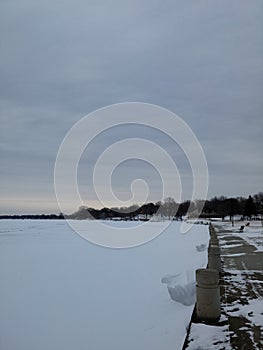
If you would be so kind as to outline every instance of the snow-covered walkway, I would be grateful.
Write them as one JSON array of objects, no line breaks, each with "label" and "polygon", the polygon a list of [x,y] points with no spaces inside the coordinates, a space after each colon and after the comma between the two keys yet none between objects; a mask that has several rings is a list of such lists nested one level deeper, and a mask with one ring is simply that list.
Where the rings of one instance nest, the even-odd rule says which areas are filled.
[{"label": "snow-covered walkway", "polygon": [[263,339],[263,266],[263,231],[260,222],[252,222],[250,226],[246,227],[243,233],[238,232],[238,226],[233,228],[230,223],[219,223],[215,224],[221,248],[221,255],[223,262],[223,274],[220,280],[221,288],[221,307],[222,315],[217,325],[207,325],[200,323],[192,323],[189,338],[190,342],[186,350],[230,350],[234,349],[247,350],[257,350],[262,349]]}]

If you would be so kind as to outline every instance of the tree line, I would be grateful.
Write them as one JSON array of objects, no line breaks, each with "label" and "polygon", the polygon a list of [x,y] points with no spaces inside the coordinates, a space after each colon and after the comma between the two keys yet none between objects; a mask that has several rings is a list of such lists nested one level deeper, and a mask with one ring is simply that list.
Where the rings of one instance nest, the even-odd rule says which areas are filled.
[{"label": "tree line", "polygon": [[181,203],[177,203],[173,198],[169,197],[163,201],[159,201],[155,203],[148,203],[141,205],[134,204],[128,207],[117,207],[97,209],[86,206],[82,206],[75,212],[68,215],[61,213],[59,215],[55,214],[25,215],[1,215],[0,219],[40,219],[44,220],[72,219],[82,220],[87,219],[108,219],[131,220],[148,220],[153,214],[159,217],[180,220],[187,214],[191,217],[212,218],[221,218],[223,221],[227,216],[231,221],[235,215],[240,215],[240,219],[262,219],[263,215],[263,191],[247,198],[243,197],[229,198],[224,196],[214,197],[209,200],[197,200],[193,201],[187,200]]},{"label": "tree line", "polygon": [[0,219],[20,219],[24,220],[28,219],[33,220],[31,219],[38,220],[60,220],[64,219],[64,216],[61,212],[59,215],[55,214],[25,214],[17,215],[19,214],[11,215],[0,215]]},{"label": "tree line", "polygon": [[181,203],[177,203],[173,198],[169,197],[163,201],[159,201],[155,203],[147,203],[141,206],[134,204],[128,207],[115,207],[109,208],[105,207],[101,209],[96,209],[84,206],[81,206],[75,213],[66,216],[66,218],[75,219],[112,219],[133,220],[137,219],[144,220],[148,220],[152,215],[156,215],[171,219],[182,220],[183,216],[188,215],[191,217],[212,218],[212,217],[224,219],[228,216],[231,220],[236,215],[240,215],[242,220],[243,219],[261,218],[263,214],[263,191],[247,198],[243,197],[232,198],[228,198],[224,196],[214,197],[209,200],[197,200],[193,201],[187,200]]}]

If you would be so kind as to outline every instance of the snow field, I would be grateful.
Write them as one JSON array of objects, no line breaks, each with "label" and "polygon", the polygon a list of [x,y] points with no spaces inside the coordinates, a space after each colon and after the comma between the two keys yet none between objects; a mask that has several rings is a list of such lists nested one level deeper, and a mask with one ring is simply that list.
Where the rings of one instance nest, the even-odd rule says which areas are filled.
[{"label": "snow field", "polygon": [[[194,306],[172,301],[165,284],[161,283],[162,278],[168,275],[175,276],[179,286],[184,287],[188,283],[193,281],[195,269],[207,266],[207,250],[197,251],[196,246],[208,243],[208,226],[196,225],[186,234],[180,234],[180,222],[174,222],[157,238],[141,246],[127,249],[113,249],[97,246],[83,239],[71,230],[65,221],[1,220],[0,228],[0,348],[4,350],[64,350],[81,349],[98,350],[107,349],[112,350],[181,349]],[[119,226],[125,228],[130,222],[118,222]],[[89,228],[93,230],[93,222],[89,221]],[[160,223],[149,223],[149,225],[157,225]]]}]

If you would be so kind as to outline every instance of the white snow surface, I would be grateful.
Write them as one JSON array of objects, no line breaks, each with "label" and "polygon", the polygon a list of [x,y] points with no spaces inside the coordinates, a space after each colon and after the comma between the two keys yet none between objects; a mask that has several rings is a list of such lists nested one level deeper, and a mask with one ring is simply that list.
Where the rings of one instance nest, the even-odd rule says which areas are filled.
[{"label": "white snow surface", "polygon": [[[166,287],[160,280],[166,275],[187,276],[194,275],[194,270],[207,265],[207,251],[196,251],[196,245],[208,244],[208,226],[194,225],[187,234],[180,234],[180,222],[174,222],[157,238],[141,246],[127,249],[113,249],[97,246],[83,239],[71,230],[65,221],[0,220],[0,349],[7,350],[85,350],[122,350],[169,349],[181,350],[194,305],[187,306],[171,300]],[[130,222],[118,222],[119,227],[127,227]],[[91,231],[94,223],[89,221]],[[160,225],[153,222],[148,225]]]},{"label": "white snow surface", "polygon": [[226,306],[225,308],[228,313],[232,316],[234,316],[238,317],[242,316],[246,318],[251,321],[252,324],[262,328],[263,324],[262,320],[263,310],[263,302],[262,298],[258,298],[260,299],[252,299],[248,300],[248,305],[243,305],[237,302],[234,306],[235,311],[233,311],[233,306],[228,307]]},{"label": "white snow surface", "polygon": [[221,327],[202,324],[194,324],[194,322],[191,326],[191,333],[190,342],[186,350],[212,350],[210,349],[217,350],[231,350],[232,348],[229,341],[229,330],[227,325]]}]

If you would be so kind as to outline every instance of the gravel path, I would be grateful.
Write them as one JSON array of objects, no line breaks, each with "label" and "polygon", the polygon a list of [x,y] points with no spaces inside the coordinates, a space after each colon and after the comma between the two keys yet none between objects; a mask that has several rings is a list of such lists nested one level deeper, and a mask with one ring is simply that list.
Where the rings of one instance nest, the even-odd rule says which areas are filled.
[{"label": "gravel path", "polygon": [[216,223],[214,225],[219,241],[221,251],[222,267],[222,273],[220,278],[221,300],[221,316],[219,322],[209,325],[197,320],[194,313],[190,329],[184,349],[191,350],[259,350],[263,349],[263,229],[260,225],[253,227],[247,227],[244,233],[237,232],[239,227],[231,227],[231,223]]},{"label": "gravel path", "polygon": [[263,252],[257,248],[263,245],[263,234],[259,235],[256,240],[257,244],[253,244],[252,240],[248,241],[246,238],[242,238],[242,234],[234,232],[232,228],[219,225],[215,227],[217,231],[221,249],[221,254],[224,272],[221,279],[222,291],[221,289],[222,309],[222,313],[225,314],[228,320],[230,336],[230,341],[232,349],[252,350],[253,349],[263,349],[263,273]]}]

